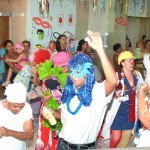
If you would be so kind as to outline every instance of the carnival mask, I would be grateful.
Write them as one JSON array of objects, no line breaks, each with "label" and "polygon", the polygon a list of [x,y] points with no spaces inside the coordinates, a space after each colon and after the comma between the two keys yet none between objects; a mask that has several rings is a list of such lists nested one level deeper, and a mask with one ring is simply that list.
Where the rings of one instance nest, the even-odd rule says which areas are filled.
[{"label": "carnival mask", "polygon": [[43,40],[44,36],[44,31],[42,29],[38,29],[40,30],[37,30],[37,39],[39,40]]},{"label": "carnival mask", "polygon": [[52,95],[56,100],[60,101],[60,98],[62,94],[62,90],[60,84],[57,79],[58,78],[53,77],[55,78],[50,78],[45,81],[45,84],[48,90],[50,90],[50,91]]},{"label": "carnival mask", "polygon": [[69,75],[70,77],[74,75],[76,78],[82,78],[80,77],[87,75],[85,74],[90,74],[90,72],[88,70],[89,67],[90,69],[92,64],[90,63],[86,63],[82,66],[80,66],[74,69],[75,68],[70,68],[70,72]]}]

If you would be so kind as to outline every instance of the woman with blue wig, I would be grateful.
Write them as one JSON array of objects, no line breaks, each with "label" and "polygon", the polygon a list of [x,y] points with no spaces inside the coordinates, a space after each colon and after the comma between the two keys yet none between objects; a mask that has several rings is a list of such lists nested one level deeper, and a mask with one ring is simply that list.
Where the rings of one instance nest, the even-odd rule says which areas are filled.
[{"label": "woman with blue wig", "polygon": [[59,141],[57,146],[57,150],[84,149],[95,149],[95,142],[101,126],[105,113],[107,106],[111,99],[113,94],[113,90],[115,89],[117,82],[117,78],[114,70],[103,48],[102,40],[98,33],[93,33],[95,32],[88,31],[89,38],[85,39],[92,48],[96,50],[101,61],[102,66],[106,77],[105,81],[101,83],[95,83],[95,75],[92,61],[89,56],[82,53],[79,53],[72,57],[72,58],[69,62],[68,66],[70,71],[69,72],[68,78],[62,94],[60,110],[56,111],[52,110],[52,112],[56,118],[60,118],[63,124],[62,129],[59,134]]}]

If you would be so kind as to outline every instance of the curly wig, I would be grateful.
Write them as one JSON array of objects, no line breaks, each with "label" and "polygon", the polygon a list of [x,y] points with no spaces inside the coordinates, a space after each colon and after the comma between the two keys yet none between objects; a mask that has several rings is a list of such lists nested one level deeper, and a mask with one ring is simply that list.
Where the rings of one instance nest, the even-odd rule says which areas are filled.
[{"label": "curly wig", "polygon": [[74,55],[71,60],[70,60],[68,65],[69,69],[82,69],[86,63],[90,64],[91,65],[90,68],[87,68],[88,72],[89,73],[84,74],[84,85],[78,89],[77,93],[75,92],[75,88],[72,81],[70,76],[68,76],[66,84],[64,88],[63,93],[61,99],[62,103],[64,103],[71,100],[76,94],[77,96],[79,101],[83,103],[84,106],[89,106],[92,100],[92,91],[95,81],[95,75],[94,70],[93,63],[90,57],[85,54],[81,53],[77,53],[79,54]]},{"label": "curly wig", "polygon": [[47,60],[50,60],[50,54],[48,50],[43,49],[39,49],[33,53],[33,61],[37,64],[43,63]]}]

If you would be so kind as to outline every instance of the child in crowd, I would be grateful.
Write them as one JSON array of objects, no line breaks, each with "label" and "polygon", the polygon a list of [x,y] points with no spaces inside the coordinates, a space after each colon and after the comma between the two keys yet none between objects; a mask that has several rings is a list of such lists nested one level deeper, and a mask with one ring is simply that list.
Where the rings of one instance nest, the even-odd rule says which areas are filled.
[{"label": "child in crowd", "polygon": [[52,55],[56,53],[57,52],[56,47],[56,42],[52,40],[49,42],[48,50],[50,53],[52,58]]},{"label": "child in crowd", "polygon": [[[28,52],[24,51],[24,48],[22,44],[21,43],[17,43],[15,49],[16,52],[20,54],[19,55],[17,59],[6,59],[6,62],[14,62],[16,67],[20,70],[21,70],[23,66],[27,64],[28,60]],[[12,70],[13,69],[9,68],[7,77],[6,81],[2,84],[2,86],[6,86],[10,83],[10,79],[12,75]]]}]

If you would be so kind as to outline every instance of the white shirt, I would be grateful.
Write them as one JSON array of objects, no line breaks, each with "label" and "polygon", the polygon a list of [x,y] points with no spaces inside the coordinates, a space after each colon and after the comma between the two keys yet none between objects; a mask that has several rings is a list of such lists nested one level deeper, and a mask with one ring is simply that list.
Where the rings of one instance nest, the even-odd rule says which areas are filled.
[{"label": "white shirt", "polygon": [[[145,131],[140,131],[141,135],[140,136],[138,140],[138,142],[136,146],[137,147],[150,147],[150,131],[148,130],[143,130]],[[143,133],[141,133],[141,132],[142,132]]]},{"label": "white shirt", "polygon": [[145,54],[144,56],[143,63],[146,69],[146,82],[150,84],[150,58],[149,60],[150,54]]},{"label": "white shirt", "polygon": [[[59,137],[62,138],[70,143],[75,144],[84,144],[91,143],[95,141],[101,127],[104,116],[107,106],[107,105],[110,101],[113,93],[109,96],[106,98],[104,83],[96,83],[95,84],[92,91],[92,101],[89,107],[86,107],[82,106],[75,116],[71,114],[67,111],[66,103],[61,105],[60,107],[62,111],[61,112],[61,119],[63,126],[61,132],[59,133]],[[78,96],[74,96],[70,102],[70,107],[71,111],[74,111],[77,107],[79,105],[79,101],[77,97]]]},{"label": "white shirt", "polygon": [[[20,110],[19,114],[14,114],[10,111],[2,106],[2,101],[0,101],[0,126],[3,126],[9,129],[22,132],[24,131],[23,129],[23,125],[25,121],[27,121],[32,118],[32,110],[29,104],[27,103],[25,103],[25,105],[21,111]],[[0,150],[26,150],[26,146],[25,142],[17,139],[10,136],[6,137],[7,136],[4,136],[0,138]]]}]

